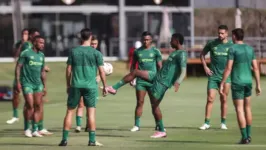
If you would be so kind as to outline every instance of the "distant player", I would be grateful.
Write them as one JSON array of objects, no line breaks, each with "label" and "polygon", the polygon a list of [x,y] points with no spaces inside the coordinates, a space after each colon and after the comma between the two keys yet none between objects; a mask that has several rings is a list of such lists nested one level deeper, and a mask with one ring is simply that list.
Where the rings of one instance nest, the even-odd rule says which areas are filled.
[{"label": "distant player", "polygon": [[251,106],[252,84],[252,67],[255,75],[256,83],[256,95],[260,95],[261,91],[260,80],[260,75],[255,55],[253,48],[243,42],[244,37],[244,33],[243,29],[237,28],[232,31],[232,38],[235,44],[229,49],[229,52],[227,65],[223,75],[223,78],[220,87],[220,93],[224,95],[224,85],[226,82],[226,80],[231,73],[232,84],[231,89],[232,93],[232,97],[236,112],[237,116],[238,123],[241,133],[242,137],[239,144],[247,144],[251,142],[251,131],[252,117]]},{"label": "distant player", "polygon": [[[12,124],[18,121],[19,121],[18,112],[18,110],[20,99],[19,93],[16,93],[15,86],[13,86],[13,95],[12,93],[13,97],[12,101],[13,113],[13,117],[9,120],[6,121],[7,124]],[[14,58],[16,62],[17,60],[17,59],[20,53],[22,45],[23,45],[23,43],[27,41],[29,37],[29,33],[28,29],[23,29],[21,35],[21,40],[16,43],[14,47]]]},{"label": "distant player", "polygon": [[[34,136],[35,137],[43,137],[38,131],[38,126],[41,120],[41,106],[43,94],[47,93],[46,92],[46,82],[45,59],[45,55],[41,52],[44,48],[44,38],[38,35],[34,37],[32,42],[33,46],[32,48],[28,48],[21,52],[16,68],[16,88],[17,92],[23,91],[25,102],[26,111],[25,114],[25,120],[27,121],[25,125],[25,136],[30,137]],[[30,130],[30,125],[33,120],[33,131]]]},{"label": "distant player", "polygon": [[[82,119],[84,106],[83,97],[81,97],[76,113],[76,126],[77,126],[75,130],[76,132],[80,132],[81,131]],[[92,48],[97,49],[98,45],[98,40],[96,36],[92,36],[90,45],[91,45]],[[100,81],[100,77],[98,74],[96,78],[97,83],[101,82]],[[88,126],[86,125],[85,130],[86,133],[87,131]],[[86,123],[87,124],[87,120]]]},{"label": "distant player", "polygon": [[[198,128],[201,130],[205,130],[210,128],[210,123],[211,113],[214,101],[216,96],[216,92],[219,88],[222,78],[223,73],[226,65],[227,60],[228,50],[233,44],[233,42],[227,39],[228,35],[228,27],[225,25],[220,25],[218,28],[218,38],[213,40],[209,41],[204,48],[200,56],[201,56],[201,60],[205,71],[208,76],[207,95],[207,101],[205,109],[205,120],[204,124],[200,127]],[[227,128],[226,124],[227,104],[227,97],[230,87],[230,83],[231,81],[229,77],[226,81],[226,82],[224,89],[225,90],[224,95],[220,95],[221,109],[221,123],[220,128],[226,130]],[[211,58],[210,68],[208,67],[206,62],[205,59],[205,55],[210,52],[210,60]]]},{"label": "distant player", "polygon": [[[148,91],[148,92],[151,97],[152,110],[156,120],[156,124],[158,125],[159,129],[160,130],[150,137],[153,138],[159,138],[166,137],[166,131],[165,131],[162,119],[162,115],[160,109],[159,110],[159,105],[164,96],[165,93],[168,89],[169,88],[174,85],[175,87],[175,92],[177,92],[181,83],[185,77],[186,73],[187,55],[186,51],[182,48],[183,43],[184,39],[183,35],[179,34],[180,33],[176,33],[172,35],[171,41],[171,45],[175,50],[175,51],[171,53],[159,72],[158,71],[152,85]],[[128,82],[132,81],[135,77],[138,71],[134,70],[134,71],[127,75],[121,82],[125,81]],[[116,94],[116,90],[112,87],[108,86],[110,87],[107,87],[107,91],[112,94]]]},{"label": "distant player", "polygon": [[101,53],[97,50],[91,47],[91,30],[86,28],[81,30],[82,45],[77,47],[70,51],[67,62],[66,74],[68,99],[67,102],[67,112],[64,121],[62,140],[58,146],[67,146],[68,135],[71,127],[72,117],[79,102],[82,96],[85,105],[87,109],[87,113],[89,130],[89,141],[88,146],[102,146],[102,144],[96,141],[95,137],[96,125],[95,120],[96,110],[96,106],[98,94],[98,85],[96,81],[97,71],[98,69],[103,85],[103,94],[106,95],[106,84],[105,73],[103,67],[103,58]]}]

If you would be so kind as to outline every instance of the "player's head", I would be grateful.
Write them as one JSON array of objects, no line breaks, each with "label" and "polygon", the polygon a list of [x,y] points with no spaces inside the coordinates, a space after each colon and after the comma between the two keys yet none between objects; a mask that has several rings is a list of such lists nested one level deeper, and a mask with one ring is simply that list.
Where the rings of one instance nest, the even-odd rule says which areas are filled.
[{"label": "player's head", "polygon": [[29,31],[26,27],[25,29],[23,29],[21,33],[22,41],[27,41],[29,37]]},{"label": "player's head", "polygon": [[81,30],[80,33],[81,38],[82,42],[86,41],[91,40],[92,34],[91,30],[89,28],[85,28]]},{"label": "player's head", "polygon": [[178,49],[181,45],[183,45],[184,40],[184,36],[182,34],[178,33],[174,33],[171,38],[171,42],[170,43],[172,48]]},{"label": "player's head", "polygon": [[141,36],[142,40],[142,44],[144,47],[148,47],[151,46],[152,40],[152,34],[150,32],[146,31],[142,33],[142,38]]},{"label": "player's head", "polygon": [[91,41],[91,48],[92,46],[95,50],[98,46],[98,40],[96,36],[92,36]]},{"label": "player's head", "polygon": [[39,36],[40,34],[39,30],[35,28],[30,28],[29,31],[29,40],[32,41],[34,40],[35,36]]},{"label": "player's head", "polygon": [[44,37],[40,36],[42,35],[38,35],[36,36],[35,36],[33,40],[33,44],[34,48],[38,50],[38,51],[42,51],[44,48],[45,42]]},{"label": "player's head", "polygon": [[227,39],[228,35],[228,27],[225,25],[220,25],[218,28],[218,37],[220,40],[224,40]]},{"label": "player's head", "polygon": [[232,38],[233,42],[239,41],[243,41],[244,37],[244,30],[240,28],[235,28],[237,29],[232,30]]}]

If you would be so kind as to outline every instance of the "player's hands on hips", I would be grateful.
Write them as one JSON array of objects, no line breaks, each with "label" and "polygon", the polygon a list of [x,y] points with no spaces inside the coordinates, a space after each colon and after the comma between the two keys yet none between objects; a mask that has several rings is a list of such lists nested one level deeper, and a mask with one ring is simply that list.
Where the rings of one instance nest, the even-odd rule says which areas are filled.
[{"label": "player's hands on hips", "polygon": [[205,72],[208,76],[212,76],[213,72],[207,67],[204,67]]},{"label": "player's hands on hips", "polygon": [[175,92],[178,92],[180,84],[176,82],[174,85],[175,89]]},{"label": "player's hands on hips", "polygon": [[219,90],[219,92],[222,96],[224,93],[224,84],[226,83],[222,82],[221,82]]},{"label": "player's hands on hips", "polygon": [[17,82],[16,87],[16,92],[19,93],[21,92],[21,83],[19,82]]},{"label": "player's hands on hips", "polygon": [[108,93],[107,87],[105,87],[107,86],[103,87],[103,92],[102,90],[103,94],[103,97],[105,97]]},{"label": "player's hands on hips", "polygon": [[260,85],[258,86],[256,86],[256,94],[258,97],[261,93],[261,89]]},{"label": "player's hands on hips", "polygon": [[47,66],[45,66],[45,71],[48,72],[50,71],[50,68]]}]

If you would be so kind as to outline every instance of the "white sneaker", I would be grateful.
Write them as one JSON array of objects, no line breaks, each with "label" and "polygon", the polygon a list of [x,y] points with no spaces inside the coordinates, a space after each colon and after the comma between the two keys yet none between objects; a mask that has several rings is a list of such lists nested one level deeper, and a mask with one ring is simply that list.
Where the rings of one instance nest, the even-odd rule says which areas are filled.
[{"label": "white sneaker", "polygon": [[32,136],[35,137],[44,137],[37,131],[36,131],[32,133]]},{"label": "white sneaker", "polygon": [[30,138],[32,137],[32,133],[30,129],[28,129],[24,131],[24,135],[27,137],[31,137]]},{"label": "white sneaker", "polygon": [[48,131],[47,129],[43,129],[39,131],[39,134],[44,135],[52,135],[53,133]]},{"label": "white sneaker", "polygon": [[136,126],[134,126],[131,130],[131,132],[135,132],[140,130],[140,128]]},{"label": "white sneaker", "polygon": [[79,133],[81,131],[81,127],[79,126],[77,126],[75,130],[75,132]]},{"label": "white sneaker", "polygon": [[201,130],[206,130],[210,128],[210,125],[206,124],[204,124],[200,127],[198,128]]},{"label": "white sneaker", "polygon": [[103,146],[103,144],[102,144],[97,141],[95,142],[96,146]]},{"label": "white sneaker", "polygon": [[228,129],[226,125],[227,124],[222,123],[220,127],[222,128],[220,129],[227,130]]},{"label": "white sneaker", "polygon": [[11,119],[6,121],[7,124],[12,124],[19,121],[19,118],[12,117],[14,118]]}]

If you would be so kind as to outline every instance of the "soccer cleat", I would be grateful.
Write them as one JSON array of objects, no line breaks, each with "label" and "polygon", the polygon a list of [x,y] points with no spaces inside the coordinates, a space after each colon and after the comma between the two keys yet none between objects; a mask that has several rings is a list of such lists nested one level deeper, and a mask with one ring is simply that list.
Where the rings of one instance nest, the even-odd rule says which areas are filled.
[{"label": "soccer cleat", "polygon": [[112,86],[109,86],[106,88],[108,93],[115,95],[117,93],[117,89],[116,91]]},{"label": "soccer cleat", "polygon": [[44,137],[37,131],[36,131],[32,133],[32,136],[35,137]]},{"label": "soccer cleat", "polygon": [[79,133],[81,131],[81,127],[79,126],[77,126],[75,130],[76,133]]},{"label": "soccer cleat", "polygon": [[198,128],[201,130],[206,130],[210,128],[210,125],[206,124],[204,124],[200,127]]},{"label": "soccer cleat", "polygon": [[87,127],[85,127],[84,132],[88,132],[89,130],[89,128]]},{"label": "soccer cleat", "polygon": [[62,140],[58,146],[67,146],[67,141],[66,140]]},{"label": "soccer cleat", "polygon": [[14,117],[11,119],[6,121],[7,124],[12,124],[19,121],[19,118]]},{"label": "soccer cleat", "polygon": [[47,129],[43,129],[39,131],[39,134],[44,135],[52,135],[53,133],[48,131]]},{"label": "soccer cleat", "polygon": [[89,141],[88,146],[102,146],[104,145],[100,143],[96,141],[97,142],[90,142]]},{"label": "soccer cleat", "polygon": [[134,132],[139,131],[141,129],[137,126],[135,126],[129,131]]},{"label": "soccer cleat", "polygon": [[249,135],[248,140],[250,144],[252,140],[252,139]]},{"label": "soccer cleat", "polygon": [[251,142],[247,139],[241,139],[239,143],[237,144],[249,144]]},{"label": "soccer cleat", "polygon": [[166,133],[167,132],[160,132],[158,131],[154,133],[151,137],[152,138],[165,138],[167,136]]},{"label": "soccer cleat", "polygon": [[220,127],[221,129],[226,130],[228,129],[225,123],[224,125],[223,122]]},{"label": "soccer cleat", "polygon": [[32,133],[30,129],[28,129],[24,131],[24,135],[27,137],[31,137],[30,138],[32,137]]}]

